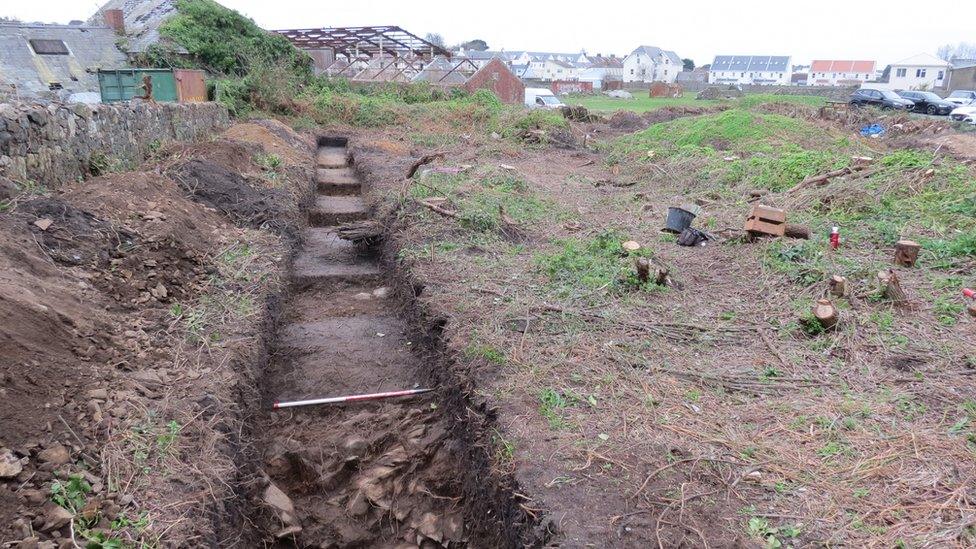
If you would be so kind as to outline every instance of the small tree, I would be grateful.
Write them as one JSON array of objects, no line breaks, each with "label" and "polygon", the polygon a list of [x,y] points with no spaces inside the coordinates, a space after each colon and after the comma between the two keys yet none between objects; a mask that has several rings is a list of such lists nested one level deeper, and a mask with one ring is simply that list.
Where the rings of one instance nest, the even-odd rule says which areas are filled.
[{"label": "small tree", "polygon": [[482,51],[486,51],[489,49],[487,44],[484,40],[478,39],[468,41],[464,42],[459,46],[466,50]]},{"label": "small tree", "polygon": [[682,59],[683,66],[683,70],[686,71],[693,71],[695,68],[695,64],[693,60],[689,58],[686,58]]}]

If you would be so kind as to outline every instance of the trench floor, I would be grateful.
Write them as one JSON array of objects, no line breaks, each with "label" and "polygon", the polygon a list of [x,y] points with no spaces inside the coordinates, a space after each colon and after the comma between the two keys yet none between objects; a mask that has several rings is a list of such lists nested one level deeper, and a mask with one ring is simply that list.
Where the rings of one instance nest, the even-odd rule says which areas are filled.
[{"label": "trench floor", "polygon": [[[264,527],[272,545],[284,547],[456,547],[466,545],[456,449],[431,394],[403,399],[281,409],[264,415],[258,429],[263,470],[268,482],[262,494],[267,512]],[[316,172],[318,195],[308,214],[310,223],[293,266],[291,294],[284,310],[275,356],[265,379],[266,398],[283,401],[416,388],[419,355],[394,307],[377,260],[335,234],[335,225],[367,218],[361,184],[345,147],[327,146],[318,150]]]}]

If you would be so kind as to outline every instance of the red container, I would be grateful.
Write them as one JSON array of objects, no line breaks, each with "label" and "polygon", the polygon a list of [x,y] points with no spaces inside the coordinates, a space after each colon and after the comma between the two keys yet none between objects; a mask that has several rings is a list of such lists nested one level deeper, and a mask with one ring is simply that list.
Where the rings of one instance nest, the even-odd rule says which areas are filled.
[{"label": "red container", "polygon": [[839,227],[833,226],[830,235],[830,246],[833,250],[839,248],[840,242]]}]

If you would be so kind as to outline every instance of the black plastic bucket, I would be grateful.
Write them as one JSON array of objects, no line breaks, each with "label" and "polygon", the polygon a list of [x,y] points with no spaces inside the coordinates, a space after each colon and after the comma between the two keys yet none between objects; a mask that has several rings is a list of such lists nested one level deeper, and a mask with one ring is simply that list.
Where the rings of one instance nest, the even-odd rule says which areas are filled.
[{"label": "black plastic bucket", "polygon": [[668,232],[679,234],[690,226],[696,215],[691,212],[679,207],[669,207],[667,216],[665,226],[662,230]]}]

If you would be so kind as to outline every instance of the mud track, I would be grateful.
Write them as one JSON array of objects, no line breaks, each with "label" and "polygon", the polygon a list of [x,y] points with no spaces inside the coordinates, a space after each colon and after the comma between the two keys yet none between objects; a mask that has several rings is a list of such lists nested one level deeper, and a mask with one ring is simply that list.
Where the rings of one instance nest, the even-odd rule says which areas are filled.
[{"label": "mud track", "polygon": [[293,263],[291,290],[282,315],[274,356],[262,384],[264,410],[271,410],[273,402],[407,389],[434,382],[435,392],[405,399],[283,409],[261,414],[253,428],[260,449],[258,505],[253,518],[267,544],[284,547],[520,547],[542,543],[504,477],[491,470],[491,415],[474,409],[458,385],[435,373],[444,359],[438,348],[439,326],[405,322],[413,295],[399,298],[389,288],[405,286],[383,270],[376,254],[337,237],[335,225],[367,218],[362,181],[356,171],[344,138],[322,138],[317,156],[317,199],[308,212],[309,225]]}]

